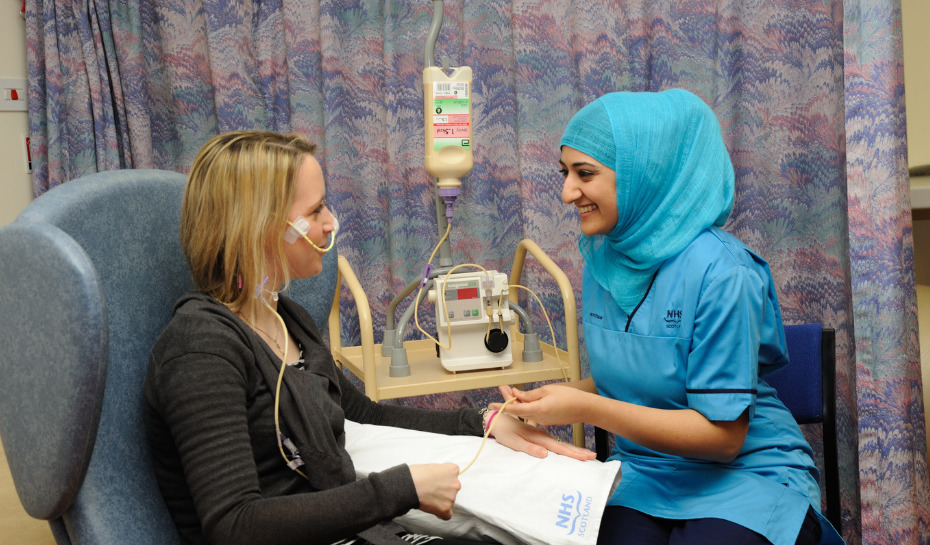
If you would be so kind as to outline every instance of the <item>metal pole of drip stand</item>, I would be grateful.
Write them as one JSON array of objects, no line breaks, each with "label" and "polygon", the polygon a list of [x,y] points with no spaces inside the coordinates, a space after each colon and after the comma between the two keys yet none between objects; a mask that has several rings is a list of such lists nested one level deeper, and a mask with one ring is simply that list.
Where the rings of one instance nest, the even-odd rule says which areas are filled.
[{"label": "metal pole of drip stand", "polygon": [[[426,45],[424,49],[424,67],[434,66],[434,55],[435,47],[442,25],[444,17],[444,5],[443,0],[433,0],[433,16],[428,33]],[[445,206],[437,191],[435,198],[435,204],[437,220],[438,236],[442,238],[448,223],[445,213]],[[450,239],[446,238],[440,247],[439,254],[439,267],[452,267],[453,263],[451,253]],[[448,68],[448,57],[443,57],[443,69]],[[438,178],[434,178],[434,183],[438,183]]]},{"label": "metal pole of drip stand", "polygon": [[[433,177],[436,187],[435,202],[438,236],[442,242],[439,248],[439,265],[425,273],[423,277],[410,282],[401,293],[392,300],[388,308],[382,346],[382,357],[390,359],[389,373],[390,377],[405,377],[411,375],[406,349],[403,345],[404,332],[416,308],[434,284],[434,279],[446,273],[453,268],[450,237],[443,239],[451,217],[451,204],[447,206],[444,197],[454,200],[459,192],[458,188],[443,187],[438,177]],[[433,13],[424,50],[424,70],[434,66],[435,48],[444,18],[444,0],[433,0]],[[523,357],[525,362],[534,362],[542,359],[538,338],[525,311],[513,301],[509,301],[509,307],[522,318],[526,330]],[[423,288],[413,302],[408,306],[395,327],[394,318],[398,304],[416,290],[422,284]],[[442,69],[448,72],[450,62],[447,56],[443,56]],[[424,116],[431,113],[424,111]]]},{"label": "metal pole of drip stand", "polygon": [[[388,308],[382,346],[382,356],[391,360],[389,371],[390,377],[403,377],[411,375],[406,350],[403,345],[404,330],[413,314],[414,309],[431,286],[433,278],[450,270],[453,264],[449,238],[446,238],[439,247],[439,266],[431,271],[420,297],[406,309],[397,327],[393,324],[396,308],[400,302],[412,293],[421,283],[420,279],[410,282],[403,291],[392,300]],[[434,66],[435,46],[442,27],[444,16],[444,0],[433,0],[432,17],[424,50],[424,67]],[[436,191],[435,204],[439,240],[444,236],[448,223],[445,213],[445,205]],[[449,64],[444,58],[444,68]],[[439,180],[434,177],[434,184]]]}]

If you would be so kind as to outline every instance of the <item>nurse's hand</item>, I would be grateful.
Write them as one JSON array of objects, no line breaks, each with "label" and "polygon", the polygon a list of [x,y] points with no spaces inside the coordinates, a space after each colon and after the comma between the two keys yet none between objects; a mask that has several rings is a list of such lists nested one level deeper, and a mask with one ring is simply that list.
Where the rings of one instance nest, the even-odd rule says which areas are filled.
[{"label": "nurse's hand", "polygon": [[518,402],[514,401],[507,406],[504,413],[497,413],[494,417],[491,435],[501,444],[509,447],[514,450],[527,453],[538,458],[545,458],[549,451],[579,460],[591,460],[597,456],[594,452],[584,448],[578,447],[571,443],[564,442],[540,429],[522,422],[506,413]]},{"label": "nurse's hand", "polygon": [[[537,389],[524,392],[513,387],[510,391],[517,401],[511,402],[505,409],[506,413],[545,425],[558,425],[579,423],[586,420],[586,409],[590,404],[591,397],[596,395],[568,386],[557,384],[550,384]],[[498,409],[503,404],[496,403],[489,405],[493,409]]]}]

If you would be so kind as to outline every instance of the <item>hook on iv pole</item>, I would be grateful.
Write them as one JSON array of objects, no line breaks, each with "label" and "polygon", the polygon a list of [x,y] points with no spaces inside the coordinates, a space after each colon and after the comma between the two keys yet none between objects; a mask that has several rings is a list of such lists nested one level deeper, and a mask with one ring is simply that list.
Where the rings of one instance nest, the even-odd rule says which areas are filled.
[{"label": "hook on iv pole", "polygon": [[424,67],[430,67],[435,65],[434,61],[435,47],[443,23],[444,15],[444,0],[432,0],[433,4],[432,20],[428,32],[426,43],[424,50]]}]

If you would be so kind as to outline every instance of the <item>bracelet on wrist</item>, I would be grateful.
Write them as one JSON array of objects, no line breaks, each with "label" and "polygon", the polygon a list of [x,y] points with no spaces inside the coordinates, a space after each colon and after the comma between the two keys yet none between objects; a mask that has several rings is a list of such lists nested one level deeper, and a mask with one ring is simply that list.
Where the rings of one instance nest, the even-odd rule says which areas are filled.
[{"label": "bracelet on wrist", "polygon": [[487,421],[485,425],[485,434],[489,434],[494,418],[499,414],[499,411],[495,410],[488,412],[488,416]]}]

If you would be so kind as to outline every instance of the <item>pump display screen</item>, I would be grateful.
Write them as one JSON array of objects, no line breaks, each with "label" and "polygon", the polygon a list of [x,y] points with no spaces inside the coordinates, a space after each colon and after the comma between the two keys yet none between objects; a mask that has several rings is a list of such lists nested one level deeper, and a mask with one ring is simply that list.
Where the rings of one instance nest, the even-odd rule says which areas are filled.
[{"label": "pump display screen", "polygon": [[475,279],[470,280],[450,282],[446,285],[445,293],[446,309],[450,322],[454,322],[468,320],[485,317],[481,298],[479,294],[479,282]]},{"label": "pump display screen", "polygon": [[467,288],[461,288],[457,289],[455,294],[455,298],[459,300],[472,299],[478,299],[478,291],[477,287],[469,287]]}]

